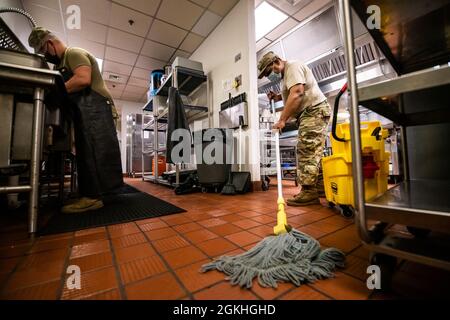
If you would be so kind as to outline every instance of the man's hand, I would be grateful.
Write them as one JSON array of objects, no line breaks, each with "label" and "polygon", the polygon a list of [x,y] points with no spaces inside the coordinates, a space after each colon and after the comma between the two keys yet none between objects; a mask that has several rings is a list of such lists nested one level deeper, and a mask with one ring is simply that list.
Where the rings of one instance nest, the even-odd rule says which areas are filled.
[{"label": "man's hand", "polygon": [[281,130],[285,128],[286,124],[287,123],[283,120],[279,120],[275,125],[274,123],[273,129],[277,130],[277,129],[281,131]]},{"label": "man's hand", "polygon": [[269,100],[269,101],[274,100],[276,102],[281,100],[282,99],[280,94],[278,94],[272,91],[271,90],[268,94],[267,92],[267,96]]}]

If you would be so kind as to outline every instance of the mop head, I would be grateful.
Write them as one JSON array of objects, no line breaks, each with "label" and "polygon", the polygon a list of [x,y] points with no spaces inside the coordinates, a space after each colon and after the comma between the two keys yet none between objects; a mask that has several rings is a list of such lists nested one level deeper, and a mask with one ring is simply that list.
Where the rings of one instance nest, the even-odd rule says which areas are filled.
[{"label": "mop head", "polygon": [[340,250],[332,248],[322,250],[318,241],[306,234],[294,229],[290,232],[276,236],[270,236],[265,238],[254,247],[247,252],[233,257],[229,256],[223,256],[207,264],[203,265],[201,271],[205,272],[213,270],[217,270],[224,273],[229,277],[225,278],[230,281],[232,285],[238,285],[242,287],[251,288],[254,278],[257,277],[259,284],[263,287],[271,287],[276,288],[278,282],[291,282],[298,286],[304,283],[309,283],[320,279],[333,278],[336,267],[344,268],[345,256]]}]

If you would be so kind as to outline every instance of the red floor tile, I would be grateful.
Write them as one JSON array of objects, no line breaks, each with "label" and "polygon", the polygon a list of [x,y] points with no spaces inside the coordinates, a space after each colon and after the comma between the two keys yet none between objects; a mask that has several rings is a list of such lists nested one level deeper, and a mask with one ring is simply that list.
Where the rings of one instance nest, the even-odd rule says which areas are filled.
[{"label": "red floor tile", "polygon": [[68,248],[66,249],[60,249],[42,252],[26,256],[22,262],[17,266],[17,270],[26,270],[34,268],[39,269],[45,269],[49,264],[63,262],[66,257],[68,252]]},{"label": "red floor tile", "polygon": [[330,300],[330,298],[306,285],[303,285],[279,297],[280,300]]},{"label": "red floor tile", "polygon": [[121,237],[141,232],[137,225],[132,224],[132,225],[127,226],[122,228],[116,228],[110,229],[110,227],[108,227],[110,236],[112,239]]},{"label": "red floor tile", "polygon": [[190,232],[198,230],[203,228],[202,226],[194,222],[189,223],[175,226],[174,225],[173,229],[180,233],[184,234]]},{"label": "red floor tile", "polygon": [[155,255],[143,258],[126,263],[119,266],[121,276],[123,284],[128,284],[134,282],[160,274],[166,272],[167,268],[159,256]]},{"label": "red floor tile", "polygon": [[164,229],[159,229],[145,232],[146,236],[152,241],[154,241],[171,237],[177,235],[177,233],[174,229],[170,228],[162,228]]},{"label": "red floor tile", "polygon": [[166,222],[159,220],[158,220],[144,224],[140,224],[139,227],[142,231],[146,232],[147,231],[151,231],[155,230],[169,227],[169,226]]},{"label": "red floor tile", "polygon": [[147,280],[144,280],[134,284],[126,286],[126,291],[128,299],[133,300],[175,300],[184,297],[186,293],[175,279],[172,274],[166,273],[161,275],[153,277]]},{"label": "red floor tile", "polygon": [[85,298],[96,295],[101,292],[110,290],[118,287],[116,277],[116,273],[114,267],[110,267],[98,270],[86,273],[81,273],[81,289],[69,289],[65,283],[62,295],[62,300],[75,300]]},{"label": "red floor tile", "polygon": [[133,234],[128,235],[118,238],[116,238],[112,239],[112,243],[115,249],[123,248],[147,242],[147,240],[144,235],[145,234],[139,233],[135,233]]},{"label": "red floor tile", "polygon": [[152,256],[155,254],[155,250],[151,247],[151,245],[147,243],[142,243],[144,244],[140,244],[124,248],[116,249],[115,252],[116,258],[118,263],[120,264],[132,261],[138,259]]},{"label": "red floor tile", "polygon": [[334,278],[323,280],[319,280],[310,286],[316,289],[322,293],[335,299],[342,300],[363,300],[368,299],[371,292],[367,287],[366,283],[344,274],[340,272],[336,272],[336,278]]},{"label": "red floor tile", "polygon": [[55,281],[22,289],[16,290],[0,296],[1,299],[10,300],[55,300],[58,298],[57,294],[61,283],[58,279],[57,281]]},{"label": "red floor tile", "polygon": [[193,243],[198,243],[213,239],[218,237],[217,235],[210,231],[205,229],[195,231],[184,234],[184,237]]},{"label": "red floor tile", "polygon": [[66,239],[49,240],[45,241],[39,240],[33,245],[30,251],[30,253],[36,253],[53,250],[60,249],[68,248],[71,242],[71,238],[64,238]]},{"label": "red floor tile", "polygon": [[162,220],[171,226],[179,225],[184,224],[191,222],[192,222],[190,219],[184,216],[180,215],[169,215],[171,216],[166,216],[161,218]]},{"label": "red floor tile", "polygon": [[271,226],[266,225],[262,225],[248,230],[250,232],[256,235],[261,237],[265,237],[270,236],[274,234],[273,227]]},{"label": "red floor tile", "polygon": [[202,220],[197,223],[206,228],[207,228],[220,225],[226,224],[227,222],[219,218],[210,218],[212,219]]},{"label": "red floor tile", "polygon": [[209,256],[212,257],[216,257],[233,250],[237,248],[234,244],[227,240],[222,238],[218,238],[210,240],[197,244],[198,249],[199,248]]},{"label": "red floor tile", "polygon": [[199,300],[259,300],[251,291],[247,289],[243,289],[237,286],[231,286],[229,282],[222,282],[210,288],[203,290],[199,292],[194,295],[194,299]]},{"label": "red floor tile", "polygon": [[103,253],[95,254],[69,260],[69,265],[75,265],[80,267],[81,272],[88,272],[94,270],[99,269],[113,265],[112,254],[109,252],[105,252]]},{"label": "red floor tile", "polygon": [[189,246],[189,244],[185,239],[180,236],[176,235],[171,237],[159,240],[153,242],[153,244],[157,250],[161,253]]},{"label": "red floor tile", "polygon": [[97,233],[102,233],[106,232],[106,228],[104,227],[99,227],[97,228],[93,228],[77,231],[75,233],[75,237],[83,236],[88,235],[94,234]]},{"label": "red floor tile", "polygon": [[220,236],[224,236],[228,235],[242,231],[242,229],[230,223],[228,224],[226,224],[213,227],[209,228],[209,230],[216,234]]},{"label": "red floor tile", "polygon": [[106,252],[110,250],[110,245],[108,240],[100,240],[102,241],[97,241],[89,243],[85,243],[80,245],[74,246],[71,251],[71,256],[70,254],[71,259],[99,253]]},{"label": "red floor tile", "polygon": [[187,289],[191,292],[195,292],[199,290],[210,286],[214,284],[224,280],[225,275],[215,270],[204,273],[201,273],[200,270],[203,265],[209,262],[209,260],[204,260],[204,261],[189,265],[185,267],[175,270],[175,272],[180,280]]},{"label": "red floor tile", "polygon": [[261,238],[247,231],[244,231],[226,236],[225,238],[237,245],[242,247],[250,244],[255,243],[261,240]]},{"label": "red floor tile", "polygon": [[[86,243],[102,240],[107,240],[107,236],[106,232],[99,232],[90,234],[85,235],[77,236],[73,239],[73,244],[74,246]],[[69,243],[69,241],[66,242]]]},{"label": "red floor tile", "polygon": [[244,219],[240,221],[237,221],[231,223],[245,230],[253,228],[261,225],[261,223],[255,221],[250,219]]},{"label": "red floor tile", "polygon": [[122,298],[118,289],[114,289],[103,293],[102,293],[87,297],[86,300],[119,300]]},{"label": "red floor tile", "polygon": [[193,246],[189,246],[163,253],[162,255],[172,269],[176,269],[193,263],[199,261],[203,260],[207,258],[205,254],[200,251],[200,250]]}]

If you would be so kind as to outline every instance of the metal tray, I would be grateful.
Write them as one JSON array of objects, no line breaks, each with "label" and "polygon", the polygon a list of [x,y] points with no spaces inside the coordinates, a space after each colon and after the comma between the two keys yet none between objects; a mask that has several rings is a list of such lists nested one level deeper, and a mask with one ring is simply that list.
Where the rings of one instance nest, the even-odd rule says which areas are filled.
[{"label": "metal tray", "polygon": [[0,48],[0,61],[5,63],[23,66],[28,67],[49,69],[48,65],[45,61],[43,56],[35,54],[27,53],[16,51],[9,49]]}]

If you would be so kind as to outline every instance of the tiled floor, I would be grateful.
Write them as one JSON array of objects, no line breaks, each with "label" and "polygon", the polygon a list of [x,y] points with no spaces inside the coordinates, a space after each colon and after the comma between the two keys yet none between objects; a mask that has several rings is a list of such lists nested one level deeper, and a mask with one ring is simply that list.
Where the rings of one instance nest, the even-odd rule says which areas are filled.
[{"label": "tiled floor", "polygon": [[[317,238],[324,247],[332,246],[343,250],[347,256],[347,268],[338,271],[335,278],[297,287],[284,283],[276,289],[261,288],[256,282],[251,291],[230,286],[221,273],[215,271],[203,274],[198,271],[202,265],[223,254],[237,254],[249,249],[271,232],[276,219],[276,189],[231,197],[212,194],[175,195],[172,190],[135,179],[126,181],[135,187],[186,209],[186,213],[70,233],[44,237],[32,240],[27,238],[25,223],[7,224],[0,227],[0,299],[246,299],[384,299],[438,297],[450,297],[450,290],[446,284],[450,278],[448,273],[408,263],[401,263],[394,279],[394,293],[387,295],[375,294],[366,288],[368,253],[361,245],[352,221],[344,219],[335,211],[319,205],[302,208],[288,208],[289,223],[296,228]],[[69,275],[65,272],[70,265],[80,266],[81,273],[81,290],[69,290],[66,285]],[[285,196],[293,195],[298,190],[289,182],[285,182]]]}]

